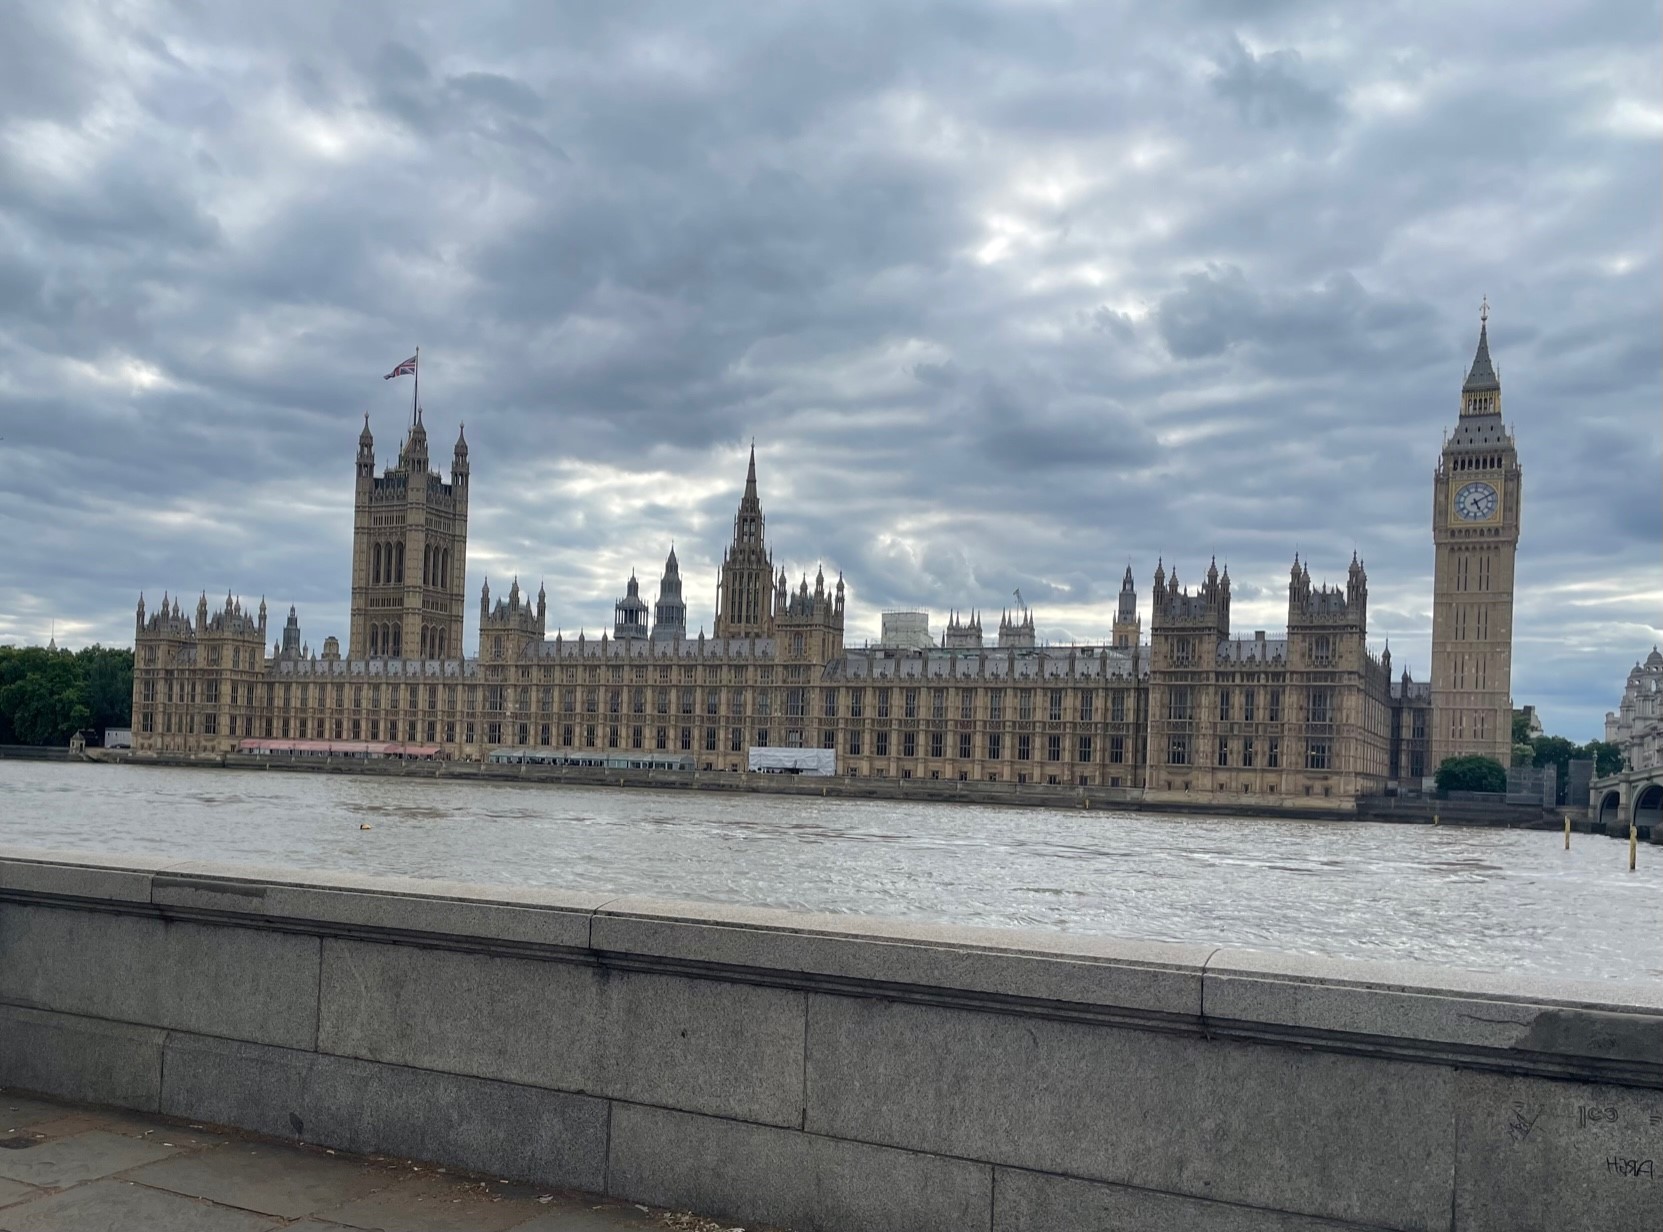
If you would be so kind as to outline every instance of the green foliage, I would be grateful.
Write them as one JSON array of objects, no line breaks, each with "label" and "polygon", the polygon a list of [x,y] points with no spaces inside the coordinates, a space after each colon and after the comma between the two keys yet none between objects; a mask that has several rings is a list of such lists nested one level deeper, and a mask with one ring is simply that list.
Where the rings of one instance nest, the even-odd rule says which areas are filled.
[{"label": "green foliage", "polygon": [[1551,765],[1556,768],[1562,803],[1569,775],[1568,762],[1574,759],[1592,759],[1595,763],[1595,778],[1601,778],[1620,772],[1624,766],[1619,746],[1598,739],[1580,747],[1564,737],[1544,735],[1532,739],[1528,737],[1529,718],[1524,708],[1513,711],[1513,766],[1531,765],[1538,768]]},{"label": "green foliage", "polygon": [[134,656],[130,650],[95,646],[76,652],[53,651],[40,647],[0,646],[0,743],[39,745],[64,745],[76,731],[87,730],[100,739],[105,728],[130,724]]},{"label": "green foliage", "polygon": [[1533,752],[1530,764],[1538,768],[1555,766],[1560,782],[1564,782],[1568,774],[1568,761],[1581,755],[1581,748],[1568,739],[1558,736],[1541,736],[1531,742]]},{"label": "green foliage", "polygon": [[1506,768],[1492,758],[1474,755],[1446,759],[1436,770],[1436,785],[1439,792],[1460,791],[1502,793],[1506,792]]},{"label": "green foliage", "polygon": [[1595,777],[1600,778],[1619,773],[1624,769],[1624,761],[1619,746],[1613,743],[1600,740],[1590,742],[1580,750],[1578,756],[1595,760]]}]

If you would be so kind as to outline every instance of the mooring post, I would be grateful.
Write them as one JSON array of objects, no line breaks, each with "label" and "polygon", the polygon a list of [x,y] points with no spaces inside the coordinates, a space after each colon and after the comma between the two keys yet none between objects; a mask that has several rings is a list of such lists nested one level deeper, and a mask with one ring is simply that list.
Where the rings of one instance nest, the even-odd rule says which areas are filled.
[{"label": "mooring post", "polygon": [[1631,820],[1629,832],[1629,854],[1628,865],[1629,871],[1635,871],[1637,859],[1637,824]]},{"label": "mooring post", "polygon": [[1567,852],[1570,848],[1571,822],[1568,812],[1564,818],[1564,845]]}]

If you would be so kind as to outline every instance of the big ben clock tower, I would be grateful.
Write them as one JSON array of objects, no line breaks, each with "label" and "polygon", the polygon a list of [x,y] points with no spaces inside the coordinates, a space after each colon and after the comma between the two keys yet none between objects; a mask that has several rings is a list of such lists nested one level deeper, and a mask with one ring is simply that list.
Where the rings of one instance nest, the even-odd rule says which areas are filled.
[{"label": "big ben clock tower", "polygon": [[1510,690],[1515,559],[1522,502],[1521,472],[1513,438],[1502,421],[1500,381],[1488,351],[1486,302],[1480,310],[1481,329],[1474,361],[1462,387],[1459,422],[1445,443],[1434,478],[1433,531],[1435,550],[1431,683],[1432,693],[1432,767],[1451,757],[1480,754],[1510,765],[1512,704]]}]

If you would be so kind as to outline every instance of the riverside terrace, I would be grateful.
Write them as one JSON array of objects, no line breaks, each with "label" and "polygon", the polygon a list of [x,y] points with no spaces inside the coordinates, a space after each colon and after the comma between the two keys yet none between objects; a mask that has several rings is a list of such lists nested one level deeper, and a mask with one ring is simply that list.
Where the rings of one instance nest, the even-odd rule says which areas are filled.
[{"label": "riverside terrace", "polygon": [[353,1151],[396,1155],[540,1186],[560,1186],[796,1232],[1200,1228],[1253,1232],[1518,1232],[1522,1229],[1655,1229],[1663,1148],[1663,992],[1652,986],[1583,985],[1222,949],[921,925],[729,907],[14,849],[0,852],[0,1085]]}]

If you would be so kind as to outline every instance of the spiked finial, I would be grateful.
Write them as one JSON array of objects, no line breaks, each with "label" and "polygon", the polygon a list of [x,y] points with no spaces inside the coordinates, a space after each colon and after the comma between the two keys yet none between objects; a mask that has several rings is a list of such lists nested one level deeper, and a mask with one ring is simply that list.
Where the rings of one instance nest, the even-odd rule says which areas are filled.
[{"label": "spiked finial", "polygon": [[1474,360],[1463,385],[1463,393],[1484,392],[1500,392],[1499,378],[1494,368],[1489,351],[1487,337],[1487,321],[1489,310],[1486,296],[1481,306],[1481,331]]}]

